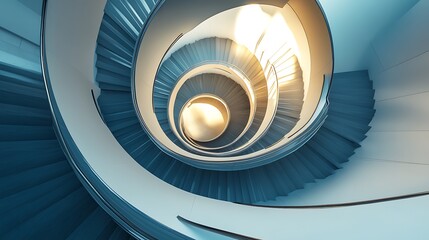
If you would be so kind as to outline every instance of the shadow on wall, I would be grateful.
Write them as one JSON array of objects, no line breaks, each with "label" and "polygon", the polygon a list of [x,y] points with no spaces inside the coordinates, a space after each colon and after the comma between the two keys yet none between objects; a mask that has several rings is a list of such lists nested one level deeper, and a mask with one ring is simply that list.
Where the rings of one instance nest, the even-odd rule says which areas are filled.
[{"label": "shadow on wall", "polygon": [[388,25],[408,11],[412,7],[420,0],[408,0],[394,1],[388,0],[366,1],[323,0],[319,0],[324,10],[330,24],[333,39],[335,58],[335,72],[343,72],[368,69],[368,58],[370,55],[370,47],[371,43],[378,33]]}]

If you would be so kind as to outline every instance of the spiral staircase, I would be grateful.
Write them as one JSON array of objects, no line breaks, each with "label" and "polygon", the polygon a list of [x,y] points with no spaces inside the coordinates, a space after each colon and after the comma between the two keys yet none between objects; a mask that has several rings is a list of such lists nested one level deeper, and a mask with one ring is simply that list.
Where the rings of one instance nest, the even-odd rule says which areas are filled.
[{"label": "spiral staircase", "polygon": [[[253,50],[236,39],[211,35],[186,42],[186,30],[157,55],[153,55],[155,63],[159,59],[156,71],[147,69],[139,64],[142,55],[152,50],[146,46],[163,45],[144,37],[162,28],[162,16],[170,9],[176,9],[180,20],[181,10],[174,1],[107,0],[95,42],[94,82],[84,82],[83,87],[91,85],[91,98],[84,105],[84,100],[62,101],[61,90],[65,94],[72,78],[56,81],[66,63],[56,58],[57,53],[49,48],[55,44],[48,20],[56,15],[48,15],[58,5],[43,1],[40,60],[38,72],[15,63],[0,62],[0,239],[233,239],[279,238],[280,231],[273,222],[274,233],[270,229],[262,233],[256,228],[244,232],[242,225],[236,229],[216,227],[219,223],[211,220],[209,215],[231,213],[231,222],[246,221],[245,211],[254,222],[281,219],[292,212],[284,212],[298,207],[295,206],[271,206],[266,204],[279,198],[285,198],[310,184],[318,184],[344,166],[361,146],[375,114],[375,92],[368,70],[333,73],[333,53],[330,33],[322,10],[316,1],[253,1],[253,3],[270,5],[271,8],[291,7],[301,19],[302,28],[307,32],[308,60],[293,41],[280,41],[270,55],[267,45],[261,44],[272,41],[266,31],[257,37],[258,41]],[[207,104],[221,112],[222,130],[213,137],[208,130],[195,133],[184,114],[192,105]],[[220,1],[217,14],[247,4],[246,1]],[[195,118],[193,125],[206,127],[215,116]],[[92,115],[88,118],[71,109],[90,109]],[[302,208],[338,208],[341,205],[305,206]],[[251,217],[267,214],[268,220],[257,220]],[[371,202],[357,202],[344,205],[363,205]],[[140,73],[153,72],[152,79]],[[304,65],[311,61],[311,70]],[[84,125],[88,127],[80,129],[75,126]],[[194,17],[197,25],[201,19]]]},{"label": "spiral staircase", "polygon": [[58,141],[52,125],[52,117],[41,72],[35,72],[6,64],[1,64],[1,149],[1,235],[3,239],[22,239],[32,237],[54,238],[63,239],[67,238],[76,239],[82,238],[119,239],[127,239],[131,237],[115,223],[94,201],[76,178]]}]

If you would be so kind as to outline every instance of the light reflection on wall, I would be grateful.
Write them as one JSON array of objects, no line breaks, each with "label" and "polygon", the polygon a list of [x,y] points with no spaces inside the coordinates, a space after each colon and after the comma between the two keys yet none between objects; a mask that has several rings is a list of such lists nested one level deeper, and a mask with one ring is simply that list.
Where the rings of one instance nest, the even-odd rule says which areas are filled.
[{"label": "light reflection on wall", "polygon": [[271,16],[263,11],[259,5],[249,5],[244,7],[240,10],[236,19],[235,28],[234,32],[236,39],[237,43],[241,44],[245,46],[252,51],[256,46],[260,37],[264,32],[269,24],[271,19]]},{"label": "light reflection on wall", "polygon": [[[294,51],[297,49],[293,34],[291,32],[282,14],[278,12],[271,15],[267,13],[258,5],[249,5],[242,8],[239,12],[236,20],[235,31],[235,37],[237,42],[247,47],[251,51],[253,52],[260,62],[262,67],[265,69],[267,80],[269,77],[269,72],[271,69],[271,65],[275,65],[275,61],[281,61],[286,60],[288,56],[278,56],[277,53],[284,53],[283,49],[290,50],[292,54],[299,55]],[[284,78],[283,81],[287,81]]]},{"label": "light reflection on wall", "polygon": [[186,136],[196,141],[203,142],[207,142],[215,139],[221,135],[227,128],[229,121],[229,109],[223,101],[216,97],[208,95],[202,95],[190,100],[188,104],[184,108],[181,115],[181,121],[183,125],[183,129]]}]

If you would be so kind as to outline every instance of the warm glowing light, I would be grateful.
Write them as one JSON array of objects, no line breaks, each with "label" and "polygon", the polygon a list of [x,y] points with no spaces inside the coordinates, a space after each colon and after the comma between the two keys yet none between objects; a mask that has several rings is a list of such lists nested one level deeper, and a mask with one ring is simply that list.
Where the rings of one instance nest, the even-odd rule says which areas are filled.
[{"label": "warm glowing light", "polygon": [[261,36],[270,22],[270,16],[262,10],[260,6],[256,5],[249,5],[244,7],[239,13],[236,20],[235,31],[236,42],[245,46],[252,51],[255,47]]},{"label": "warm glowing light", "polygon": [[229,112],[225,103],[219,99],[215,97],[204,95],[195,98],[188,103],[183,110],[181,117],[184,134],[189,138],[201,142],[206,142],[211,141],[219,137],[227,128],[229,120]]},{"label": "warm glowing light", "polygon": [[[276,76],[279,79],[289,74],[293,73],[293,67],[296,63],[291,60],[291,57],[296,53],[293,51],[294,43],[294,37],[281,13],[277,13],[272,16],[264,12],[260,6],[256,5],[250,5],[245,7],[239,12],[236,23],[235,35],[238,43],[243,45],[255,54],[264,70],[268,83],[269,89],[273,89],[275,86]],[[274,75],[272,71],[272,67],[275,67],[277,71],[277,76]],[[269,94],[275,98],[276,94],[270,91]],[[286,68],[290,68],[292,72],[287,72]],[[237,53],[241,50],[240,49],[236,49]],[[286,81],[284,78],[282,81]]]},{"label": "warm glowing light", "polygon": [[270,23],[265,31],[265,35],[258,45],[256,50],[255,55],[258,56],[260,61],[264,67],[269,61],[272,65],[275,60],[279,58],[276,54],[284,52],[281,48],[290,49],[290,44],[289,44],[294,37],[292,35],[284,19],[280,14],[275,14],[271,19]]},{"label": "warm glowing light", "polygon": [[284,77],[279,77],[278,82],[279,84],[283,84],[288,82],[289,81],[296,79],[301,76],[299,75],[298,74],[294,72],[294,73],[288,75]]}]

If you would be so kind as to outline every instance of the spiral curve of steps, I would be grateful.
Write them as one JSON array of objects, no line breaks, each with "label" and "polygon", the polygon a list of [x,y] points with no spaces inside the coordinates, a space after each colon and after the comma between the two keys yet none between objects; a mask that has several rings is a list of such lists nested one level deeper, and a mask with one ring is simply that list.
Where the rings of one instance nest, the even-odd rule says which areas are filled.
[{"label": "spiral curve of steps", "polygon": [[[103,119],[119,143],[140,165],[165,182],[191,193],[219,200],[249,204],[271,200],[288,194],[316,180],[328,177],[353,155],[369,128],[369,124],[374,114],[374,90],[367,71],[363,71],[334,74],[330,91],[328,116],[320,129],[305,145],[291,154],[271,163],[249,169],[229,171],[206,170],[188,165],[163,152],[143,128],[135,110],[131,92],[132,63],[139,36],[157,2],[153,1],[131,1],[109,0],[106,6],[97,44],[96,80],[101,91],[98,101]],[[68,162],[52,125],[52,118],[42,74],[4,63],[0,63],[0,145],[1,173],[0,212],[2,216],[0,223],[0,235],[2,239],[39,238],[96,239],[132,239],[91,197],[76,177]],[[291,55],[283,62],[272,62],[278,71],[280,101],[269,131],[253,146],[246,151],[251,152],[269,147],[290,131],[299,119],[304,93],[300,69],[289,66],[299,60]],[[182,102],[197,93],[192,91]],[[237,114],[248,114],[246,110]],[[169,132],[167,124],[164,129]]]},{"label": "spiral curve of steps", "polygon": [[[97,62],[97,66],[101,69],[97,77],[101,91],[99,99],[99,104],[104,120],[118,141],[131,156],[141,165],[159,178],[172,185],[195,194],[226,201],[245,203],[252,203],[270,200],[280,196],[284,196],[297,189],[303,188],[305,184],[329,176],[345,162],[352,155],[369,128],[368,124],[374,113],[373,104],[373,89],[367,73],[351,73],[347,75],[357,83],[356,87],[364,88],[360,91],[367,93],[368,104],[361,105],[362,99],[352,97],[355,90],[342,83],[346,78],[341,74],[333,76],[332,93],[335,97],[329,97],[330,105],[326,122],[313,138],[297,151],[275,162],[258,167],[239,171],[215,171],[196,168],[183,163],[177,160],[160,150],[143,129],[135,112],[131,91],[131,68],[125,67],[122,58],[118,58],[125,46],[118,46],[119,40],[110,41],[104,38],[99,38],[99,48],[104,52],[97,52],[102,58]],[[279,128],[287,126],[289,119],[282,117],[278,117],[273,126]],[[331,128],[338,123],[354,127],[341,132]],[[122,29],[118,23],[115,28],[115,32],[121,33],[118,38],[125,38],[129,31]],[[287,106],[279,105],[279,116],[284,112],[296,114],[296,109],[289,110]],[[280,88],[281,93],[289,96],[287,84],[299,84],[292,80]],[[123,22],[134,20],[135,15],[126,15],[127,12],[122,12]],[[107,29],[103,24],[109,19],[113,18],[106,13],[100,30]],[[130,48],[127,52],[127,66],[130,65],[132,51]],[[272,143],[269,136],[264,142],[267,146]],[[349,97],[346,102],[338,91]],[[162,85],[172,87],[170,83]],[[113,72],[105,74],[108,69]],[[158,92],[160,87],[154,87]],[[288,58],[292,62],[297,60]]]},{"label": "spiral curve of steps", "polygon": [[58,141],[52,125],[52,117],[41,72],[36,72],[11,65],[0,63],[0,170],[0,215],[0,235],[2,239],[46,238],[77,239],[87,238],[114,239],[130,239],[129,235],[116,224],[111,218],[90,196],[76,177],[65,156]]}]

